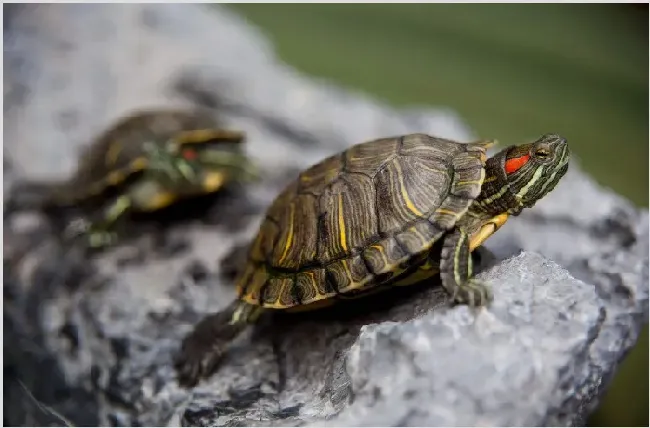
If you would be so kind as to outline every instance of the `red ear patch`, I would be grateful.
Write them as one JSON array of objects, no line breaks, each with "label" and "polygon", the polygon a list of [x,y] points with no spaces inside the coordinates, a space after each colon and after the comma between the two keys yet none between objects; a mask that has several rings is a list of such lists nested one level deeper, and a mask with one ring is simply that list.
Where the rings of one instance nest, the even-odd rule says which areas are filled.
[{"label": "red ear patch", "polygon": [[197,152],[195,150],[191,149],[185,149],[182,154],[184,159],[189,160],[193,160],[197,158],[198,156]]},{"label": "red ear patch", "polygon": [[505,170],[508,175],[517,171],[527,163],[530,158],[530,154],[510,159],[505,162]]}]

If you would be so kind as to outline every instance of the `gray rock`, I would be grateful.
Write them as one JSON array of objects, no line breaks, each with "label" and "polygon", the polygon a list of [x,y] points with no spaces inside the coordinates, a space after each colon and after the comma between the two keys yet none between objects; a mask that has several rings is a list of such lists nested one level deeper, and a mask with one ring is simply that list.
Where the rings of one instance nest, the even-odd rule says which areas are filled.
[{"label": "gray rock", "polygon": [[[135,108],[205,104],[218,109],[228,125],[247,130],[250,154],[263,164],[272,178],[247,192],[257,211],[243,228],[213,226],[199,216],[172,223],[164,234],[189,238],[191,250],[166,256],[149,252],[138,263],[121,264],[127,245],[89,259],[57,245],[50,234],[40,235],[41,245],[27,254],[19,267],[5,261],[4,296],[5,354],[5,423],[17,425],[64,425],[64,420],[89,425],[397,425],[580,425],[595,406],[648,316],[648,214],[581,174],[576,161],[557,189],[533,209],[510,221],[486,244],[496,257],[479,275],[494,286],[495,303],[475,312],[463,306],[451,307],[439,287],[426,287],[380,296],[321,313],[278,316],[239,338],[219,372],[189,392],[176,386],[170,361],[182,338],[202,315],[225,306],[234,295],[232,285],[219,278],[218,262],[234,244],[247,241],[255,232],[261,212],[295,171],[358,141],[409,132],[424,132],[467,141],[476,137],[453,112],[445,109],[396,110],[363,95],[300,75],[276,59],[270,44],[258,31],[224,8],[199,5],[75,5],[14,5],[5,8],[5,191],[15,177],[59,179],[71,173],[79,148],[111,121]],[[32,219],[5,223],[5,255],[20,245]],[[213,272],[194,275],[197,264]],[[236,217],[238,199],[228,206]]]}]

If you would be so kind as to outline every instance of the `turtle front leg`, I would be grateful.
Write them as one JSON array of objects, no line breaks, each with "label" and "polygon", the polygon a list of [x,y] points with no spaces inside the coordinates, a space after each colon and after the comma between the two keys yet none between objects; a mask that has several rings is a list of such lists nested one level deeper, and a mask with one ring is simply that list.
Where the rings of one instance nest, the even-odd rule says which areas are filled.
[{"label": "turtle front leg", "polygon": [[215,371],[219,364],[228,344],[242,332],[248,325],[254,323],[265,309],[240,301],[235,301],[221,311],[207,316],[198,323],[190,334],[184,338],[180,352],[175,359],[174,365],[178,374],[179,385],[186,387],[191,387],[196,385],[200,379],[206,377]]},{"label": "turtle front leg", "polygon": [[440,264],[440,273],[443,286],[456,302],[465,303],[472,307],[487,305],[492,299],[492,294],[488,287],[484,284],[472,278],[472,261],[469,243],[469,238],[466,232],[460,228],[456,228],[444,238]]},{"label": "turtle front leg", "polygon": [[75,219],[68,225],[64,231],[64,239],[75,239],[83,236],[87,245],[91,248],[100,248],[114,244],[117,240],[117,233],[112,230],[119,219],[131,208],[132,204],[130,197],[126,195],[122,195],[110,203],[100,214],[101,218],[97,221],[93,221],[83,218]]}]

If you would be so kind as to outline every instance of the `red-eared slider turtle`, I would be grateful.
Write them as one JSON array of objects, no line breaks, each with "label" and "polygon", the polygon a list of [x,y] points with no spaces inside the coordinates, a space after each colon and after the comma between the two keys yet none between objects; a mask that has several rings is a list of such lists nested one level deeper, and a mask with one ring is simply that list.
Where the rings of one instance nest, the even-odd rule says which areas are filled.
[{"label": "red-eared slider turtle", "polygon": [[216,368],[227,344],[266,310],[302,310],[315,308],[349,296],[356,296],[388,286],[410,285],[440,272],[441,284],[456,302],[477,306],[485,305],[492,298],[488,287],[472,278],[471,252],[478,247],[512,215],[532,206],[554,188],[568,168],[570,153],[567,141],[558,135],[548,134],[529,144],[507,147],[486,161],[486,150],[493,142],[482,141],[465,144],[422,134],[413,134],[395,138],[380,139],[356,145],[305,170],[279,195],[269,208],[249,251],[248,260],[237,280],[238,298],[222,311],[205,317],[184,340],[176,362],[180,384],[191,386]]},{"label": "red-eared slider turtle", "polygon": [[55,184],[35,183],[23,183],[17,186],[9,202],[11,209],[39,209],[47,211],[73,207],[91,214],[68,224],[64,233],[65,237],[85,236],[90,247],[101,247],[114,242],[116,237],[114,229],[117,220],[130,211],[155,211],[184,198],[218,191],[231,180],[245,180],[255,177],[254,168],[241,150],[245,137],[242,132],[220,129],[214,117],[206,111],[160,110],[138,111],[123,118],[98,136],[80,156],[76,173],[69,181]]}]

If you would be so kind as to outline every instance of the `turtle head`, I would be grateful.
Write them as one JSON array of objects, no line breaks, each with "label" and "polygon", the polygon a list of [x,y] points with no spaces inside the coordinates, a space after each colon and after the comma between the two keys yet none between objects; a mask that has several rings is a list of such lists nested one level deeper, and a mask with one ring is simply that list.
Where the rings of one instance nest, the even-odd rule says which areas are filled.
[{"label": "turtle head", "polygon": [[556,134],[546,134],[531,143],[507,147],[486,161],[486,176],[479,201],[484,208],[493,213],[500,213],[507,212],[511,214],[518,215],[523,208],[529,208],[534,206],[536,202],[552,191],[568,169],[570,151],[566,139]]},{"label": "turtle head", "polygon": [[175,181],[197,185],[205,185],[209,187],[214,185],[204,183],[205,179],[214,181],[214,177],[225,177],[224,173],[245,179],[256,177],[254,167],[245,155],[241,151],[241,134],[236,132],[206,130],[183,133],[171,139],[165,144],[146,143],[145,147],[149,160],[148,169],[156,173],[166,175]]}]

